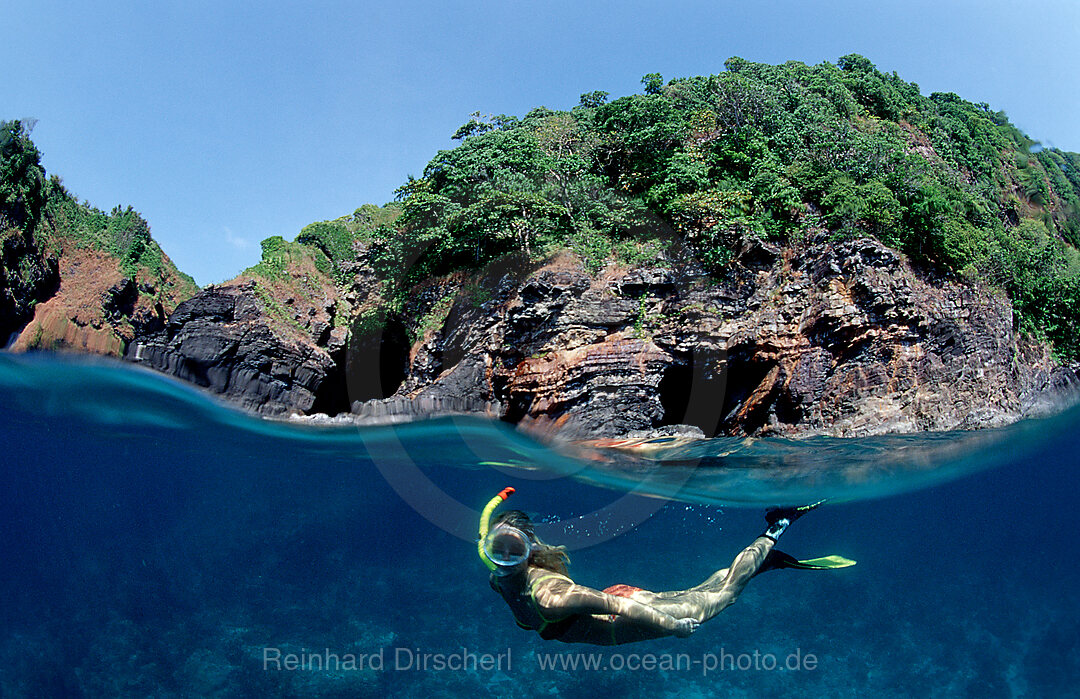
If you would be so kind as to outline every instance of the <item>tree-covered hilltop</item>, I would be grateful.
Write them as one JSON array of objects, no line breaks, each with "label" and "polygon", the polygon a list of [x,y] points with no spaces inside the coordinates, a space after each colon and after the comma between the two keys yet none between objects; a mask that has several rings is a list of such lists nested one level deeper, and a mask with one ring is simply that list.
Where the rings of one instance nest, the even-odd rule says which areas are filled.
[{"label": "tree-covered hilltop", "polygon": [[[753,236],[795,246],[803,239],[873,237],[901,252],[925,273],[1003,289],[1011,298],[1022,329],[1053,344],[1059,358],[1080,359],[1080,254],[1080,155],[1041,147],[1009,123],[1004,114],[946,92],[922,96],[917,85],[878,70],[867,58],[849,54],[836,63],[767,65],[731,58],[722,74],[667,80],[655,73],[643,77],[643,92],[609,102],[606,92],[589,92],[568,112],[538,107],[522,117],[475,115],[452,136],[460,144],[436,154],[419,178],[409,178],[386,207],[365,205],[348,217],[310,224],[292,242],[275,235],[263,242],[263,260],[244,272],[285,327],[304,326],[287,307],[291,298],[314,300],[337,294],[329,314],[334,325],[349,326],[360,316],[366,327],[405,305],[420,281],[478,267],[510,253],[539,261],[568,248],[595,273],[610,261],[654,263],[673,242],[691,251],[712,274],[722,278],[739,242]],[[141,216],[129,208],[106,213],[74,200],[57,177],[47,178],[24,124],[9,121],[0,128],[0,225],[6,240],[3,280],[5,329],[11,316],[25,323],[49,292],[48,261],[64,251],[95,250],[116,259],[123,274],[176,301],[196,287],[165,258]],[[358,244],[376,272],[377,294],[357,293]],[[32,247],[43,264],[18,263]]]},{"label": "tree-covered hilltop", "polygon": [[482,264],[513,251],[538,258],[569,247],[596,270],[610,259],[646,260],[673,238],[685,242],[716,275],[722,275],[737,240],[749,235],[791,243],[806,235],[826,233],[837,238],[869,235],[900,251],[924,270],[1003,288],[1011,296],[1022,328],[1053,343],[1060,357],[1080,357],[1077,321],[1080,299],[1080,155],[1040,147],[986,104],[973,104],[949,92],[922,96],[917,85],[880,71],[866,58],[849,54],[836,63],[767,65],[731,58],[722,74],[664,81],[657,73],[643,77],[644,92],[609,102],[603,91],[583,95],[579,106],[566,112],[537,107],[523,117],[475,115],[453,135],[460,145],[438,153],[419,178],[409,178],[389,211],[371,208],[365,215],[309,226],[296,241],[321,250],[335,271],[349,259],[354,239],[375,244],[384,276],[403,294],[422,278]]},{"label": "tree-covered hilltop", "polygon": [[[31,123],[0,121],[0,241],[4,247],[0,271],[0,331],[4,339],[31,323],[30,335],[15,342],[21,347],[52,347],[67,346],[119,353],[135,333],[161,322],[170,310],[199,289],[191,277],[180,272],[152,238],[147,221],[131,207],[115,207],[109,214],[76,199],[57,176],[46,176],[39,151],[30,138]],[[50,302],[57,307],[35,319],[38,305]],[[91,303],[91,289],[102,293]],[[61,290],[61,277],[68,288]]]}]

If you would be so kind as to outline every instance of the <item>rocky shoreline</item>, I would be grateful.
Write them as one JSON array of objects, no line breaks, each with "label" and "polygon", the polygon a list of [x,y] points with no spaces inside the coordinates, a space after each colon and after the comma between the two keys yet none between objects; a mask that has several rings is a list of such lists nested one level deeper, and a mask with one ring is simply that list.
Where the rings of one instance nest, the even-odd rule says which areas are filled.
[{"label": "rocky shoreline", "polygon": [[290,338],[275,330],[265,317],[264,308],[252,283],[231,286],[211,287],[179,305],[160,332],[139,337],[127,347],[125,358],[137,362],[218,393],[245,408],[267,415],[281,415],[291,412],[302,413],[319,410],[318,400],[325,392],[324,384],[335,375],[338,364],[334,356],[344,346],[344,331],[328,335],[324,345],[302,338]]},{"label": "rocky shoreline", "polygon": [[360,316],[378,293],[361,249],[346,305],[324,288],[320,294],[269,299],[251,279],[206,289],[179,305],[162,331],[133,338],[125,358],[192,382],[260,414],[339,422],[384,423],[448,413],[478,413],[536,430],[577,438],[676,432],[705,435],[851,436],[997,427],[1074,401],[1080,386],[1079,368],[1058,365],[1045,347],[1018,332],[1009,299],[960,281],[932,278],[910,266],[900,254],[869,238],[835,242],[822,235],[783,248],[751,237],[744,240],[722,279],[708,274],[688,257],[669,252],[647,265],[591,273],[569,252],[537,265],[508,258],[479,273],[451,275],[420,284],[404,307],[373,324]]}]

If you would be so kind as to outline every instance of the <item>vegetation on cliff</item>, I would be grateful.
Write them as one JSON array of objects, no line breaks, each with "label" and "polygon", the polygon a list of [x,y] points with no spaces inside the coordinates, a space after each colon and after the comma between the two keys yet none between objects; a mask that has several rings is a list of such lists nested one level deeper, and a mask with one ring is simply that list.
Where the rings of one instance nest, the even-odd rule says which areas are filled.
[{"label": "vegetation on cliff", "polygon": [[[15,310],[4,314],[3,330],[6,336],[32,320],[37,306],[51,300],[59,307],[37,320],[27,339],[18,346],[37,347],[63,346],[80,337],[79,348],[116,352],[139,331],[160,324],[176,305],[199,290],[191,277],[180,272],[152,238],[149,225],[133,207],[115,207],[109,214],[75,198],[57,176],[48,177],[41,163],[41,154],[30,138],[31,123],[0,121],[0,233],[6,245],[17,253],[18,261],[5,258],[0,273],[0,288],[4,293],[4,305]],[[103,291],[87,309],[86,289],[100,287]],[[33,271],[61,268],[60,279]],[[87,333],[109,335],[87,343]],[[83,332],[71,327],[72,317]],[[68,283],[66,292],[59,281]],[[70,295],[69,303],[60,297]]]},{"label": "vegetation on cliff", "polygon": [[461,145],[438,153],[419,178],[412,178],[398,190],[392,216],[384,213],[376,225],[361,226],[347,219],[309,226],[296,241],[322,249],[337,271],[353,240],[370,242],[378,253],[380,273],[404,294],[423,278],[480,266],[511,251],[539,258],[568,246],[596,270],[610,259],[649,259],[657,246],[681,239],[715,274],[722,274],[737,239],[750,235],[785,242],[820,231],[840,238],[869,235],[900,251],[929,274],[961,277],[1007,290],[1022,328],[1053,343],[1061,358],[1080,357],[1080,254],[1080,155],[1040,147],[986,104],[972,104],[949,92],[922,96],[917,85],[878,70],[867,58],[849,54],[836,63],[767,65],[732,58],[722,74],[665,81],[657,74],[645,75],[643,93],[608,102],[606,92],[588,93],[570,112],[536,108],[523,117],[475,115],[453,135]]},{"label": "vegetation on cliff", "polygon": [[33,230],[39,217],[44,198],[45,172],[40,163],[41,155],[29,136],[29,129],[20,121],[0,122],[0,230],[23,228]]},{"label": "vegetation on cliff", "polygon": [[133,280],[140,272],[154,279],[169,277],[169,283],[179,284],[188,296],[198,288],[190,276],[180,272],[152,238],[149,225],[143,217],[131,207],[115,207],[108,214],[85,202],[80,203],[64,186],[61,179],[55,175],[47,178],[40,161],[41,155],[29,137],[29,129],[20,121],[0,122],[0,223],[2,228],[23,228],[33,233],[37,242],[44,250],[61,253],[66,245],[103,251],[117,258],[125,274]]}]

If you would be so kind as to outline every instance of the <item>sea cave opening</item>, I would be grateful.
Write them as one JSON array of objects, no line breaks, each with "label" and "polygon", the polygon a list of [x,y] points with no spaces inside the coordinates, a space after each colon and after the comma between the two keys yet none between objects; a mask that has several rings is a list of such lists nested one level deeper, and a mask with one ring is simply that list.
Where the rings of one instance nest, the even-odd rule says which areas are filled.
[{"label": "sea cave opening", "polygon": [[388,316],[378,329],[354,331],[347,354],[346,367],[346,382],[348,399],[353,403],[393,396],[408,374],[410,345],[406,328],[400,317]]}]

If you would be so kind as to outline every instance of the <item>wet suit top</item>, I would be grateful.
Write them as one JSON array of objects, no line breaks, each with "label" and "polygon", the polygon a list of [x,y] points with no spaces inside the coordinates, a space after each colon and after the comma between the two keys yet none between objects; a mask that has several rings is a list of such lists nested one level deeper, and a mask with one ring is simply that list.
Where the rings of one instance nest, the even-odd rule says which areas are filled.
[{"label": "wet suit top", "polygon": [[512,610],[517,624],[524,629],[537,631],[544,640],[559,640],[578,622],[594,624],[602,620],[592,615],[612,615],[603,621],[609,623],[618,615],[641,625],[651,627],[666,635],[674,632],[677,622],[675,618],[654,608],[623,596],[618,596],[576,584],[567,576],[542,568],[531,566],[525,571],[508,577],[490,576],[491,587],[502,596]]}]

